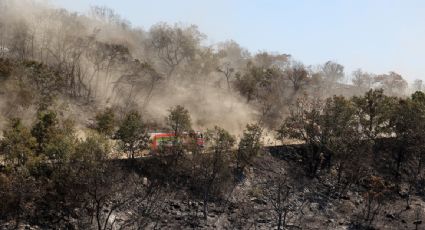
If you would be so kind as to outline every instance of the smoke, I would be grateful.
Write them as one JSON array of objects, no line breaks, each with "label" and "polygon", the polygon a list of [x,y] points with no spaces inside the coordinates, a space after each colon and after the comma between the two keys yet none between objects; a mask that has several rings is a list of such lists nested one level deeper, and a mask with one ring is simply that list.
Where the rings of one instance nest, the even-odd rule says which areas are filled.
[{"label": "smoke", "polygon": [[[14,71],[8,79],[0,83],[0,126],[4,125],[7,117],[21,116],[29,125],[35,113],[39,102],[48,95],[54,98],[53,106],[64,117],[74,119],[81,131],[97,112],[107,107],[113,107],[125,112],[133,108],[143,113],[144,118],[163,125],[169,109],[180,104],[189,110],[195,130],[203,130],[218,125],[236,135],[240,134],[247,123],[260,122],[272,130],[282,119],[290,106],[300,95],[308,94],[312,97],[327,97],[335,94],[349,96],[367,91],[372,83],[395,95],[405,89],[407,84],[401,76],[392,72],[371,78],[367,73],[357,72],[357,85],[341,84],[345,75],[343,66],[332,61],[314,68],[292,60],[290,55],[259,52],[253,56],[234,41],[227,41],[211,47],[205,45],[206,36],[193,25],[168,25],[161,22],[147,30],[135,27],[112,10],[104,7],[92,7],[86,15],[52,7],[48,1],[24,0],[20,1],[0,0],[0,58],[14,60]],[[27,64],[30,60],[44,65]],[[416,88],[422,88],[422,83],[417,83]]]},{"label": "smoke", "polygon": [[[43,63],[64,76],[70,76],[65,81],[67,85],[55,95],[54,107],[65,117],[75,119],[80,130],[98,111],[108,107],[120,107],[126,109],[136,109],[142,112],[145,118],[163,124],[170,108],[179,105],[186,107],[190,112],[195,130],[203,130],[217,125],[239,135],[247,123],[254,122],[258,116],[256,110],[245,101],[239,94],[217,85],[222,76],[218,76],[214,68],[203,72],[192,66],[197,63],[202,70],[209,60],[200,57],[210,48],[200,45],[204,35],[198,32],[196,27],[173,27],[177,34],[181,31],[186,38],[195,38],[179,45],[187,49],[181,55],[187,55],[178,60],[179,64],[171,67],[166,65],[153,47],[152,31],[145,31],[139,28],[134,28],[125,20],[107,8],[96,7],[84,15],[53,8],[45,1],[20,1],[0,0],[0,47],[11,51],[6,56],[15,60],[33,60]],[[10,97],[1,96],[0,100],[1,112],[4,117],[34,117],[36,109],[36,100],[42,96],[37,93],[32,101],[33,105],[27,107],[21,106],[12,113],[5,112],[10,104]],[[20,73],[15,72],[12,78],[15,80],[21,78]],[[139,67],[150,63],[151,69],[146,73],[146,67]],[[34,81],[27,73],[28,82]],[[181,80],[185,77],[198,80]],[[158,74],[158,79],[154,79],[154,74]],[[3,88],[4,93],[11,93]],[[211,54],[211,62],[215,60]]]},{"label": "smoke", "polygon": [[181,105],[185,107],[190,111],[194,128],[200,130],[204,130],[207,128],[212,128],[217,125],[226,129],[235,134],[240,134],[246,124],[254,121],[257,115],[255,110],[244,102],[244,99],[234,93],[229,92],[228,90],[216,88],[211,86],[200,86],[196,85],[189,88],[176,85],[172,88],[168,88],[167,91],[153,97],[146,109],[149,117],[159,119],[160,122],[167,114],[167,109],[176,105]]}]

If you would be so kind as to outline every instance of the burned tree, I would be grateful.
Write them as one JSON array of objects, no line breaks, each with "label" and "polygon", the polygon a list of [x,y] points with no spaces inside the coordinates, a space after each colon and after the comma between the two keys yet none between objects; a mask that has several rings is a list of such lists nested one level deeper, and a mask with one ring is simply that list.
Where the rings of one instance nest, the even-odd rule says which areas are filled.
[{"label": "burned tree", "polygon": [[302,210],[307,201],[305,198],[298,195],[304,188],[304,184],[302,180],[293,181],[292,178],[297,170],[285,167],[285,165],[277,161],[272,156],[263,156],[261,160],[259,159],[255,163],[256,170],[258,170],[258,174],[262,179],[257,183],[261,189],[258,199],[264,199],[267,205],[267,210],[270,211],[275,218],[275,226],[279,229],[290,229],[290,226],[296,227],[295,222],[304,216]]},{"label": "burned tree", "polygon": [[196,161],[197,163],[195,177],[195,184],[201,194],[203,202],[203,216],[206,221],[208,213],[208,204],[213,196],[218,196],[225,191],[231,181],[230,158],[231,158],[232,150],[235,140],[227,131],[216,126],[213,130],[209,130],[206,135],[206,140],[208,144],[207,148],[204,153],[201,153],[196,156]]}]

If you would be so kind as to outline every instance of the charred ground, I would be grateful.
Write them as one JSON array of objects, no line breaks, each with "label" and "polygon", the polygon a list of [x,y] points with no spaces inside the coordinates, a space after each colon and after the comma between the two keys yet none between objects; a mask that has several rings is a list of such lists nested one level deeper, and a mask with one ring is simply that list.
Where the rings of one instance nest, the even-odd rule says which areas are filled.
[{"label": "charred ground", "polygon": [[[42,229],[184,229],[192,228],[243,229],[421,229],[424,216],[425,97],[419,80],[410,89],[403,77],[394,72],[376,75],[359,70],[354,72],[352,84],[340,83],[346,75],[342,65],[332,61],[316,66],[307,66],[293,59],[290,55],[262,52],[251,54],[232,40],[213,46],[202,45],[205,37],[195,26],[158,24],[147,30],[133,27],[110,9],[95,6],[89,14],[83,15],[36,4],[26,8],[20,1],[0,0],[0,125],[2,132],[0,143],[0,227],[7,229],[25,228]],[[153,130],[163,130],[176,136],[171,145],[146,158],[142,153],[149,152],[149,133]],[[195,142],[180,143],[178,136],[193,130],[204,130],[205,146],[200,146]],[[279,145],[290,142],[303,143],[298,145]],[[408,96],[408,90],[418,91]]]}]

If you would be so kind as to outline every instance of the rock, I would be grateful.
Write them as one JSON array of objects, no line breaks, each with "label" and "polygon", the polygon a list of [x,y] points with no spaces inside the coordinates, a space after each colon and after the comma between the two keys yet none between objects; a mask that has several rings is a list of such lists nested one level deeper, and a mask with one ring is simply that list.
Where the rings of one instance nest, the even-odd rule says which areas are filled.
[{"label": "rock", "polygon": [[180,204],[178,203],[172,203],[171,206],[174,210],[175,209],[180,210],[181,208]]},{"label": "rock", "polygon": [[265,223],[263,224],[268,223],[272,220],[266,219],[260,219],[256,221],[259,223]]},{"label": "rock", "polygon": [[254,197],[250,199],[252,203],[253,202],[257,204],[263,205],[267,205],[267,202],[263,200],[256,197]]},{"label": "rock", "polygon": [[347,200],[342,200],[340,204],[340,205],[337,206],[337,211],[342,214],[345,215],[350,215],[351,211],[355,209],[355,205],[351,201]]},{"label": "rock", "polygon": [[417,220],[413,222],[413,224],[418,225],[422,224],[422,220]]},{"label": "rock", "polygon": [[346,195],[341,195],[341,197],[340,198],[344,200],[350,200],[350,196]]},{"label": "rock", "polygon": [[409,196],[410,188],[408,184],[404,183],[402,183],[401,185],[400,183],[399,194],[401,197],[405,197]]},{"label": "rock", "polygon": [[385,215],[385,217],[391,219],[395,219],[395,218],[394,214],[389,213]]},{"label": "rock", "polygon": [[311,203],[310,206],[310,210],[314,212],[314,211],[318,211],[320,206],[319,203]]}]

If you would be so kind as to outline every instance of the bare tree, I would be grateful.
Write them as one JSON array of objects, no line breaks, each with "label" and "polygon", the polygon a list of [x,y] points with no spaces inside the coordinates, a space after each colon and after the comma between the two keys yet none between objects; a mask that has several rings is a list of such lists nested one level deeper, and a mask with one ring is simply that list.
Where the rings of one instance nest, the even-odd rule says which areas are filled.
[{"label": "bare tree", "polygon": [[218,44],[218,53],[217,53],[220,58],[221,62],[221,64],[228,62],[235,68],[235,72],[246,66],[246,65],[249,59],[250,61],[251,56],[248,50],[242,48],[239,44],[232,40],[224,42]]},{"label": "bare tree", "polygon": [[377,216],[381,213],[383,206],[385,202],[386,193],[388,192],[385,184],[382,178],[375,176],[370,176],[367,181],[367,191],[363,195],[365,202],[363,202],[361,211],[357,215],[357,222],[356,224],[358,228],[364,227],[368,228],[372,227]]},{"label": "bare tree", "polygon": [[327,83],[333,85],[339,81],[344,77],[344,68],[342,65],[332,61],[328,61],[322,66],[321,70],[324,77],[324,79],[326,82]]},{"label": "bare tree", "polygon": [[287,170],[295,171],[292,169],[284,168],[284,166],[271,156],[263,156],[261,160],[258,160],[255,164],[259,174],[264,179],[259,182],[262,189],[262,198],[264,198],[268,204],[276,219],[276,223],[277,229],[286,229],[296,221],[296,220],[301,218],[303,214],[301,211],[307,201],[303,197],[299,197],[297,194],[303,186],[303,181],[297,181],[295,182],[290,179],[294,175]]},{"label": "bare tree", "polygon": [[193,25],[185,28],[177,25],[171,26],[165,23],[161,23],[154,26],[150,29],[151,45],[160,61],[166,65],[167,67],[166,73],[167,79],[170,79],[176,68],[178,66],[185,60],[189,60],[195,57],[199,44],[204,36],[199,32],[197,27]]},{"label": "bare tree", "polygon": [[419,79],[416,79],[413,84],[412,87],[414,92],[415,91],[423,91],[424,87],[423,85],[423,81]]},{"label": "bare tree", "polygon": [[92,6],[90,9],[90,16],[97,20],[111,25],[111,24],[125,29],[130,28],[130,22],[124,19],[114,11],[114,10],[104,6]]},{"label": "bare tree", "polygon": [[217,66],[217,71],[221,73],[225,76],[229,92],[231,90],[231,86],[230,83],[232,76],[234,76],[235,69],[233,68],[229,62],[227,62],[222,65],[218,67]]},{"label": "bare tree", "polygon": [[364,72],[360,69],[356,69],[358,70],[353,71],[352,75],[353,75],[352,83],[359,89],[361,93],[372,88],[373,80],[373,75],[369,74],[371,73]]},{"label": "bare tree", "polygon": [[[122,65],[131,60],[131,56],[127,47],[123,45],[119,44],[99,42],[97,41],[92,43],[88,49],[85,53],[86,58],[93,64],[93,69],[90,74],[88,78],[88,83],[94,86],[94,97],[97,97],[97,92],[100,88],[104,91],[108,92],[109,87],[107,86],[112,85],[110,80],[112,68],[116,67],[120,64]],[[102,89],[99,85],[101,78],[100,73],[103,72],[103,86]],[[95,80],[95,84],[93,85],[93,80]]]},{"label": "bare tree", "polygon": [[197,172],[195,178],[196,182],[195,183],[199,185],[202,195],[203,205],[203,215],[205,220],[207,219],[208,211],[208,204],[210,201],[212,195],[221,193],[231,180],[229,163],[231,150],[236,140],[226,131],[216,126],[214,130],[209,130],[206,135],[206,140],[208,143],[208,148],[204,151],[206,153],[198,154],[197,159],[198,163]]},{"label": "bare tree", "polygon": [[13,28],[9,43],[8,48],[13,56],[15,56],[17,59],[22,61],[27,59],[29,56],[29,43],[30,37],[28,25],[23,21],[19,21],[14,24],[12,28]]},{"label": "bare tree", "polygon": [[303,64],[297,62],[292,64],[292,66],[285,70],[285,75],[292,84],[295,93],[299,91],[304,85],[308,83],[309,78],[308,77],[308,73]]},{"label": "bare tree", "polygon": [[132,204],[136,203],[137,205],[126,206],[132,211],[127,211],[128,216],[122,221],[118,221],[117,219],[113,220],[111,225],[119,229],[137,229],[144,228],[151,223],[155,223],[155,227],[161,219],[162,210],[166,204],[167,199],[170,199],[173,195],[172,190],[161,184],[154,181],[148,181],[148,183],[144,183],[143,180],[147,178],[145,178],[135,175],[128,180],[129,185],[134,188],[134,193],[133,198],[131,201]]},{"label": "bare tree", "polygon": [[395,72],[391,72],[388,74],[383,74],[379,75],[374,78],[375,83],[377,83],[379,88],[382,88],[387,95],[394,96],[404,95],[408,85],[405,79],[399,74]]},{"label": "bare tree", "polygon": [[[125,74],[120,77],[114,84],[113,91],[122,96],[126,98],[126,104],[129,105],[134,102],[140,96],[140,92],[147,92],[144,96],[143,105],[142,103],[143,108],[146,108],[153,96],[155,88],[156,88],[163,78],[153,67],[150,63],[140,61],[137,59],[128,65],[128,69]],[[116,101],[119,97],[115,97]]]},{"label": "bare tree", "polygon": [[291,187],[287,183],[287,179],[285,175],[278,175],[267,183],[266,187],[270,190],[265,196],[271,204],[277,217],[277,229],[280,230],[286,226],[287,222],[287,217],[291,209],[290,196],[293,192]]}]

